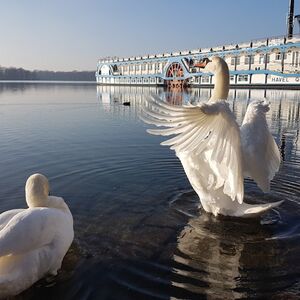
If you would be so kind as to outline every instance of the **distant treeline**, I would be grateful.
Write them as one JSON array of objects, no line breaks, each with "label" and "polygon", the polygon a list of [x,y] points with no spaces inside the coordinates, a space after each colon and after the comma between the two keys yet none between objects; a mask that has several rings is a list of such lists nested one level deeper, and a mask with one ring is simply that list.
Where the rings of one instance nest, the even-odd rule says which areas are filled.
[{"label": "distant treeline", "polygon": [[95,81],[95,71],[70,71],[66,72],[60,71],[41,71],[39,70],[29,71],[22,68],[6,68],[0,67],[0,80],[43,80],[48,81],[46,80],[61,81]]}]

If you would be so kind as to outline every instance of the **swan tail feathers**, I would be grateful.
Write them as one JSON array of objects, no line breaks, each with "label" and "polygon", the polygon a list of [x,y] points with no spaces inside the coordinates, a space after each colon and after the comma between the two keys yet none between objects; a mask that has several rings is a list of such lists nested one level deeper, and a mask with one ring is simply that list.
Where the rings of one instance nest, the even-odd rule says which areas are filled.
[{"label": "swan tail feathers", "polygon": [[255,205],[246,205],[246,208],[242,209],[239,213],[242,214],[239,216],[246,218],[251,218],[260,216],[270,210],[277,207],[283,203],[285,201],[283,200],[279,201],[265,204]]}]

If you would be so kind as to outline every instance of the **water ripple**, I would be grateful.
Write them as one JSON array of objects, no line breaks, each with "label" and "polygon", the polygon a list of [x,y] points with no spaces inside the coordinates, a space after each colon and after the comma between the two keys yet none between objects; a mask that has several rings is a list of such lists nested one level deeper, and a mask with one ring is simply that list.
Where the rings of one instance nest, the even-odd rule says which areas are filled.
[{"label": "water ripple", "polygon": [[[268,115],[268,123],[280,149],[283,160],[281,168],[271,184],[271,193],[264,195],[250,178],[245,180],[245,201],[252,203],[266,203],[284,199],[283,204],[260,219],[248,220],[221,217],[217,218],[203,212],[199,204],[198,197],[191,188],[179,161],[173,152],[159,145],[162,139],[148,135],[144,124],[139,119],[140,105],[145,96],[153,92],[167,98],[167,94],[159,88],[108,87],[80,86],[15,85],[11,88],[6,85],[0,91],[0,131],[1,137],[0,160],[0,210],[24,206],[24,184],[27,176],[34,172],[43,172],[49,177],[53,193],[64,197],[69,205],[74,217],[75,239],[58,276],[42,280],[16,299],[202,299],[299,299],[300,267],[299,263],[300,249],[299,201],[300,197],[299,107],[300,91],[267,91],[266,95],[271,104],[271,109]],[[236,113],[237,121],[241,122],[249,102],[244,91],[231,91],[229,103]],[[191,98],[207,101],[209,90],[192,89],[180,97],[184,100]],[[250,94],[257,99],[264,98],[264,91],[254,89]],[[119,105],[124,101],[131,101],[130,108]]]}]

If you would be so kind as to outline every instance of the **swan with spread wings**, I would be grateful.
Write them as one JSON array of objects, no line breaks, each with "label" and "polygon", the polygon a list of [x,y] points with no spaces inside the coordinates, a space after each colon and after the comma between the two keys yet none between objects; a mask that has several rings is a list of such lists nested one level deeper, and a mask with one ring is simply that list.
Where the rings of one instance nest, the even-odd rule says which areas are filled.
[{"label": "swan with spread wings", "polygon": [[211,97],[208,102],[195,105],[174,106],[167,103],[154,96],[145,102],[142,109],[143,113],[142,118],[146,123],[166,128],[160,129],[149,129],[148,133],[165,136],[175,135],[160,144],[169,146],[175,151],[182,164],[189,181],[199,197],[204,210],[215,215],[223,215],[239,217],[255,217],[281,204],[282,201],[264,204],[248,204],[244,202],[244,177],[251,177],[263,192],[268,192],[270,188],[270,182],[279,169],[281,158],[279,150],[269,130],[266,119],[266,113],[269,109],[269,104],[264,101],[254,101],[249,104],[241,128],[237,123],[234,115],[226,101],[229,90],[229,71],[226,63],[221,57],[214,57],[206,58],[194,66],[205,68],[206,71],[214,73],[215,77],[215,85]]}]

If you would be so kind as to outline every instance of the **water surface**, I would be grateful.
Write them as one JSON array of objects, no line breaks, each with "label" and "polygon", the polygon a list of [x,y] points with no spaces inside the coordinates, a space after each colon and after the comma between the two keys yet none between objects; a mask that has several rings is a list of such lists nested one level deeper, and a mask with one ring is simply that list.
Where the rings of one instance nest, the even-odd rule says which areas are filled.
[{"label": "water surface", "polygon": [[[260,90],[230,90],[229,102],[240,124],[250,100],[266,98],[271,102],[271,109],[267,116],[269,125],[283,156],[283,163],[272,184],[272,192],[265,196],[250,179],[245,182],[246,202],[264,202],[285,200],[284,204],[258,220],[244,220],[212,217],[201,210],[197,196],[193,191],[175,154],[167,148],[159,145],[163,138],[146,134],[147,126],[139,120],[140,105],[145,97],[153,93],[174,104],[179,105],[187,101],[206,101],[211,93],[210,89],[193,89],[180,93],[169,93],[160,88],[140,87],[102,87],[81,84],[40,84],[0,83],[0,158],[0,212],[17,207],[25,207],[24,184],[30,173],[41,172],[50,179],[52,194],[64,197],[72,212],[74,219],[75,239],[64,261],[62,269],[57,277],[43,279],[15,299],[246,299],[283,299],[298,299],[300,295],[300,247],[299,208],[300,184],[299,119],[300,91]],[[130,100],[131,106],[121,105]]]}]

